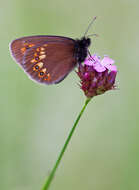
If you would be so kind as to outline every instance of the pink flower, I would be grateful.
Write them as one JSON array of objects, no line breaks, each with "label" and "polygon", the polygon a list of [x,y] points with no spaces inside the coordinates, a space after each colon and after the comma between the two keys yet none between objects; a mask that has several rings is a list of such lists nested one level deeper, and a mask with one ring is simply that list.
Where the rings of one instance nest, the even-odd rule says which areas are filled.
[{"label": "pink flower", "polygon": [[98,72],[102,72],[106,70],[107,69],[111,71],[117,71],[117,69],[115,65],[114,64],[115,61],[108,57],[109,56],[103,56],[105,57],[101,60],[99,56],[98,58],[98,56],[94,54],[94,55],[90,57],[85,60],[84,64],[89,66],[93,66],[96,71]]},{"label": "pink flower", "polygon": [[97,95],[102,94],[108,90],[114,89],[115,87],[115,80],[117,73],[117,68],[115,64],[114,66],[114,60],[113,60],[107,56],[103,56],[105,57],[101,60],[97,55],[92,55],[92,56],[87,58],[84,63],[84,65],[79,65],[77,73],[81,80],[81,88],[84,92],[87,97],[90,98]]}]

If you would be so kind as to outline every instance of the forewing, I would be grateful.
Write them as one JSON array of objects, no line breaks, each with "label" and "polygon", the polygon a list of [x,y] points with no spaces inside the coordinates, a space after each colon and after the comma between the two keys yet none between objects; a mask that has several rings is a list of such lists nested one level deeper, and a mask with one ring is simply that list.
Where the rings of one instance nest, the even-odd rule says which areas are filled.
[{"label": "forewing", "polygon": [[70,38],[58,36],[53,36],[41,35],[39,36],[33,36],[23,37],[15,40],[10,43],[10,50],[12,55],[17,62],[21,64],[24,56],[26,52],[27,51],[33,47],[35,46],[39,46],[41,44],[45,42],[57,42],[61,41],[66,43],[66,42],[70,43],[74,43],[74,40]]},{"label": "forewing", "polygon": [[74,57],[74,47],[75,41],[70,38],[55,36],[34,36],[32,37],[24,37],[16,40],[12,42],[10,46],[12,55],[19,64],[30,77],[34,80],[41,83],[50,84],[61,82],[76,65],[76,61]]}]

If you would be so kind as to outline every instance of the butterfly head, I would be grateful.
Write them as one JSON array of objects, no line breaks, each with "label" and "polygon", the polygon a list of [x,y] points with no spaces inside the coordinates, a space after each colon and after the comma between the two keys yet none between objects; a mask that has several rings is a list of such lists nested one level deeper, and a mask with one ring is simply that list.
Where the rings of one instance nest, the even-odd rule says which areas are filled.
[{"label": "butterfly head", "polygon": [[88,48],[89,47],[91,43],[91,39],[89,38],[83,37],[80,41],[81,46],[84,47]]}]

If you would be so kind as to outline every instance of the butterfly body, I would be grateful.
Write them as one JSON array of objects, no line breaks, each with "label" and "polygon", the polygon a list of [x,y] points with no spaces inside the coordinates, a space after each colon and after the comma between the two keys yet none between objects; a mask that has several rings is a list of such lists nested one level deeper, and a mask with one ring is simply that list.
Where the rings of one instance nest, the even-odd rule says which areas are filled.
[{"label": "butterfly body", "polygon": [[77,62],[80,63],[84,61],[87,56],[88,52],[88,47],[90,46],[91,42],[90,38],[86,38],[84,37],[80,40],[75,40],[75,55],[77,59]]},{"label": "butterfly body", "polygon": [[83,38],[79,40],[75,40],[71,38],[64,37],[58,36],[47,36],[43,35],[45,36],[32,36],[20,38],[15,40],[11,42],[10,47],[11,53],[14,58],[28,75],[32,79],[36,81],[37,82],[47,84],[55,84],[60,82],[75,68],[77,64],[79,64],[84,61],[87,56],[88,52],[88,48],[90,44],[91,43],[90,38],[87,38],[83,37]]}]

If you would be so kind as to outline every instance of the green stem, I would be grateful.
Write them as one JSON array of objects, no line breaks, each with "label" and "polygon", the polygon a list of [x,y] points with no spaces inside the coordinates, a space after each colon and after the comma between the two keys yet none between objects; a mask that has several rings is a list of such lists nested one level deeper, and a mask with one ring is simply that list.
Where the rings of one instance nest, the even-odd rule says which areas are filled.
[{"label": "green stem", "polygon": [[85,103],[75,122],[69,134],[68,138],[67,138],[63,147],[54,166],[47,180],[46,179],[46,183],[45,183],[43,188],[41,189],[44,190],[48,190],[49,187],[51,182],[52,182],[54,175],[59,165],[65,151],[67,147],[67,146],[69,143],[75,129],[84,111],[87,105],[91,99],[87,99],[85,102]]}]

